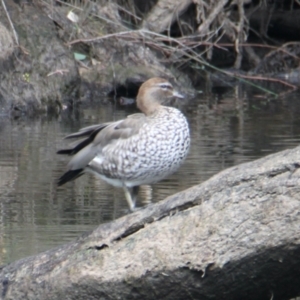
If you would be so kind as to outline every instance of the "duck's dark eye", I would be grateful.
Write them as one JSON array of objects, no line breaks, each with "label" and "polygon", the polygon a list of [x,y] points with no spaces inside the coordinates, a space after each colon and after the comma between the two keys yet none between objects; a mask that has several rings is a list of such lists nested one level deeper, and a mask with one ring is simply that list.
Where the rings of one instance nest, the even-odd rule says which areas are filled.
[{"label": "duck's dark eye", "polygon": [[172,90],[172,86],[170,84],[164,83],[166,84],[162,83],[164,84],[160,84],[160,87],[165,90]]}]

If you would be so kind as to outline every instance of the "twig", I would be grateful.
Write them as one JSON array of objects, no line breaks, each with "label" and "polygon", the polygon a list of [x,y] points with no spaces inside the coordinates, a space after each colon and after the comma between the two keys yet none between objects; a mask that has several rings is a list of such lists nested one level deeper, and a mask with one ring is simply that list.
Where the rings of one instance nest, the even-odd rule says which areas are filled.
[{"label": "twig", "polygon": [[102,36],[94,38],[88,39],[80,39],[74,40],[66,44],[68,45],[77,44],[75,43],[84,42],[91,42],[98,41],[109,38],[114,37],[118,37],[124,35],[126,35],[132,33],[137,32],[140,30],[134,31],[136,30],[129,30],[131,31],[126,31],[110,34],[109,34]]},{"label": "twig", "polygon": [[135,18],[136,20],[141,21],[142,21],[142,18],[138,17],[136,14],[132,13],[131,12],[127,10],[123,7],[119,5],[117,5],[118,9],[123,11],[129,15]]},{"label": "twig", "polygon": [[64,75],[62,74],[67,73],[70,71],[66,69],[59,69],[57,70],[56,70],[47,74],[47,77],[57,74],[59,74]]},{"label": "twig", "polygon": [[6,7],[4,0],[1,0],[2,5],[5,11],[9,22],[14,35],[15,40],[17,45],[19,46],[18,36],[13,24],[9,14]]},{"label": "twig", "polygon": [[238,74],[232,75],[234,74],[226,71],[224,73],[230,76],[234,76],[235,77],[248,79],[255,80],[267,81],[274,82],[278,82],[282,84],[292,88],[293,89],[297,89],[297,87],[296,86],[282,80],[274,78],[259,76],[248,75]]}]

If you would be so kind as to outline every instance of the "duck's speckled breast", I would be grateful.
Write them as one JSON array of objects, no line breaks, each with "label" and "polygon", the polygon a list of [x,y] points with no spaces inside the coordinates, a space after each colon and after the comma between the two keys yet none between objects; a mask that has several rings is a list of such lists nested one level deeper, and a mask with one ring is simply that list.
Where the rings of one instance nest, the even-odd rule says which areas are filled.
[{"label": "duck's speckled breast", "polygon": [[140,129],[138,133],[129,138],[116,140],[115,142],[103,148],[102,155],[103,160],[101,173],[106,177],[120,179],[130,185],[149,184],[158,181],[172,173],[177,169],[186,157],[188,153],[190,144],[190,137],[188,124],[186,118],[178,109],[169,107],[163,107],[155,116],[149,117]]}]

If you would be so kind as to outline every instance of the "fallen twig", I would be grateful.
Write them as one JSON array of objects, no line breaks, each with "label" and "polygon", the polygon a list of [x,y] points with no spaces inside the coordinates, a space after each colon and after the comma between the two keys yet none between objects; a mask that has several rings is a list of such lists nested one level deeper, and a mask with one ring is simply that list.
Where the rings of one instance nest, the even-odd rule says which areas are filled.
[{"label": "fallen twig", "polygon": [[59,69],[57,70],[56,70],[47,74],[47,77],[57,74],[59,74],[64,75],[62,74],[67,73],[70,71],[66,69]]},{"label": "fallen twig", "polygon": [[13,24],[9,14],[6,7],[4,0],[1,0],[1,2],[6,14],[12,30],[13,32],[16,44],[19,46],[18,36]]}]

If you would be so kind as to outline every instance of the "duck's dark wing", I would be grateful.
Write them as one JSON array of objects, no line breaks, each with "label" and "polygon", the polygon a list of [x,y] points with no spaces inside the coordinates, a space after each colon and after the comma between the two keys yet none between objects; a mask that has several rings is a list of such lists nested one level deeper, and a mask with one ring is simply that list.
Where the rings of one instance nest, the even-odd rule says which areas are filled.
[{"label": "duck's dark wing", "polygon": [[109,123],[105,123],[93,125],[87,127],[81,128],[78,132],[74,133],[73,133],[65,137],[65,139],[79,138],[87,136],[89,136],[94,133],[97,132],[97,133],[99,132],[104,128],[111,124],[113,122],[107,122]]},{"label": "duck's dark wing", "polygon": [[112,123],[102,123],[104,124],[100,124],[94,125],[80,129],[80,131],[69,135],[65,137],[65,139],[78,138],[88,137],[84,139],[74,147],[68,149],[64,149],[57,151],[57,154],[69,155],[73,155],[77,153],[82,149],[92,142],[99,132],[111,124]]},{"label": "duck's dark wing", "polygon": [[[64,149],[57,151],[57,154],[68,155],[73,155],[77,153],[86,146],[94,141],[100,131],[107,127],[115,127],[114,129],[123,129],[117,132],[109,131],[116,136],[120,135],[124,135],[124,132],[130,132],[133,130],[126,130],[134,126],[135,121],[131,120],[137,120],[138,122],[146,116],[140,113],[136,113],[127,117],[126,119],[114,122],[110,122],[99,124],[89,126],[81,129],[77,132],[71,134],[65,137],[65,139],[81,138],[85,138],[74,147],[68,149]],[[119,125],[119,127],[117,128],[113,125]],[[109,136],[111,135],[106,133],[105,136]]]}]

